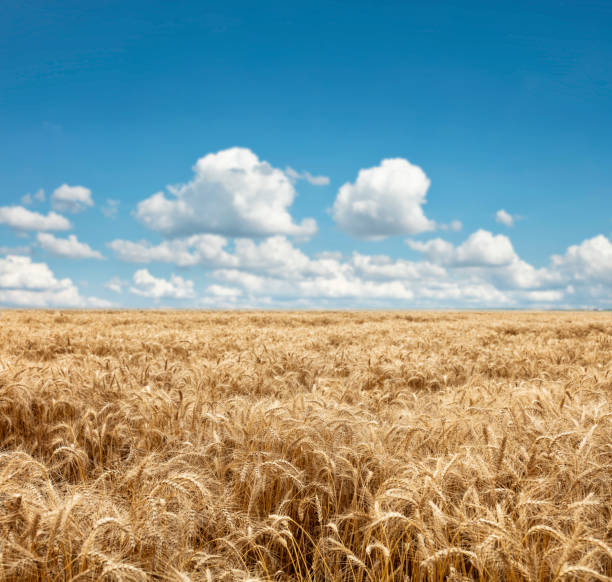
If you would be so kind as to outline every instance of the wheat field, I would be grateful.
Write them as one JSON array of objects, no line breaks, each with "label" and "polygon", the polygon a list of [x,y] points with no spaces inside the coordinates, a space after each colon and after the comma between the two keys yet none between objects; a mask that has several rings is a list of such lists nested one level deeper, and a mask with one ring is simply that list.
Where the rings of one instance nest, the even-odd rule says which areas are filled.
[{"label": "wheat field", "polygon": [[289,312],[3,311],[0,335],[0,579],[32,581],[88,580],[257,581],[499,581],[612,580],[612,319],[605,313],[399,312]]}]

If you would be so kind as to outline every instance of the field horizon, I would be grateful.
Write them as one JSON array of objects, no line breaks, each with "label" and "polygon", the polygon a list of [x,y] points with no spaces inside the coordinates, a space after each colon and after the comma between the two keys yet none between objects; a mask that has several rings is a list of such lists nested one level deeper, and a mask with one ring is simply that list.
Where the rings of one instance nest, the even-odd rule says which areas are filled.
[{"label": "field horizon", "polygon": [[99,580],[224,580],[296,582],[453,581],[540,582],[558,580],[612,580],[612,317],[605,311],[397,310],[236,311],[123,309],[119,310],[2,310],[0,334],[0,580]]}]

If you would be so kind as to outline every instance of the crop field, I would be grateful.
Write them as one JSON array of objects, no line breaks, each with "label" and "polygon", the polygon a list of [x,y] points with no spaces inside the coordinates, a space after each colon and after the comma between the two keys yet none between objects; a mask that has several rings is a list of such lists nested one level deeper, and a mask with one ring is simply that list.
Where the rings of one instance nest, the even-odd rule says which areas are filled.
[{"label": "crop field", "polygon": [[0,580],[41,581],[81,580],[264,581],[495,581],[612,580],[612,318],[606,313],[462,312],[303,312],[3,311],[0,332]]}]

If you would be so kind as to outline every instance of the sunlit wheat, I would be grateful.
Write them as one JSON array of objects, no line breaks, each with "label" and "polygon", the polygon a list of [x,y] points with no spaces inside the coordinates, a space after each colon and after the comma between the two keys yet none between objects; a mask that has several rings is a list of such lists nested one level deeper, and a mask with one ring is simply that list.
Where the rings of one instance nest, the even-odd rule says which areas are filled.
[{"label": "sunlit wheat", "polygon": [[532,582],[612,579],[612,319],[604,313],[364,313],[68,312],[4,311],[2,317],[0,356],[0,579],[10,581],[107,580],[360,582],[457,581]]}]

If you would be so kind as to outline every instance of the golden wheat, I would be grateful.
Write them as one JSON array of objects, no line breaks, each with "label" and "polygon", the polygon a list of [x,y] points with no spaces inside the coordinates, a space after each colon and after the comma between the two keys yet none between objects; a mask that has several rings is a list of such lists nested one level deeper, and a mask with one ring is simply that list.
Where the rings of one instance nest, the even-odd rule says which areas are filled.
[{"label": "golden wheat", "polygon": [[96,312],[4,311],[0,339],[0,579],[34,581],[80,580],[265,581],[495,581],[612,580],[612,321],[608,313],[340,313]]}]

